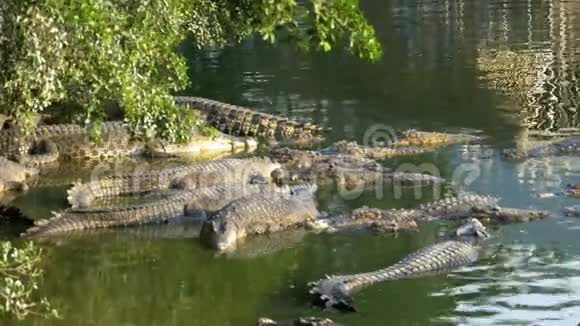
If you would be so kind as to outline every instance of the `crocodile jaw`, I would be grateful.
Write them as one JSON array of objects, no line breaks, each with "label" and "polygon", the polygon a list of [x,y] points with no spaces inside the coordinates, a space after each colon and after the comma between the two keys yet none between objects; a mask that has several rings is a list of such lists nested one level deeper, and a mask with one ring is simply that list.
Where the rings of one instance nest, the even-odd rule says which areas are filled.
[{"label": "crocodile jaw", "polygon": [[207,239],[207,243],[213,248],[221,252],[227,252],[235,249],[237,241],[246,235],[239,232],[237,227],[231,223],[212,220],[208,220],[203,225],[201,232],[201,236]]}]

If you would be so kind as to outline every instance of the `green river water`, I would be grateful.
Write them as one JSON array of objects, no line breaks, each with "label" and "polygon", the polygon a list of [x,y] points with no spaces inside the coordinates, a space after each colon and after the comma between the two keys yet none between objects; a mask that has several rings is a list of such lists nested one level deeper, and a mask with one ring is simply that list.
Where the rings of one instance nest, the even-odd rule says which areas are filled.
[{"label": "green river water", "polygon": [[[43,264],[46,273],[40,291],[62,312],[63,320],[28,319],[21,325],[253,325],[260,315],[284,321],[306,315],[327,316],[346,325],[577,325],[580,321],[580,220],[559,215],[560,208],[578,202],[571,198],[538,199],[538,193],[560,190],[567,183],[580,182],[580,157],[539,158],[521,163],[501,161],[494,155],[497,149],[522,143],[537,130],[578,127],[580,1],[540,0],[439,0],[369,0],[362,3],[385,48],[385,57],[377,64],[364,63],[340,51],[323,54],[300,54],[283,45],[273,48],[256,39],[226,50],[197,52],[186,47],[193,82],[186,94],[208,97],[316,123],[329,128],[328,142],[344,139],[367,142],[392,136],[392,131],[410,128],[455,132],[462,131],[481,133],[489,138],[481,145],[455,145],[436,153],[384,162],[387,167],[427,163],[460,188],[499,195],[506,206],[549,209],[555,216],[542,222],[507,225],[492,230],[493,238],[482,250],[482,258],[477,264],[447,275],[379,284],[360,293],[354,299],[360,312],[346,314],[309,307],[305,284],[329,274],[362,272],[383,268],[412,251],[437,240],[450,226],[443,223],[423,223],[419,232],[388,235],[353,233],[318,235],[299,232],[278,234],[250,241],[237,256],[216,256],[197,242],[194,229],[164,229],[130,230],[64,237],[39,244],[47,251]],[[320,209],[336,214],[364,205],[382,208],[413,206],[439,195],[435,189],[419,194],[407,191],[400,196],[388,187],[351,197],[331,187],[318,191]],[[41,187],[15,199],[16,204],[37,219],[65,206],[65,187]],[[68,175],[79,172],[77,167],[62,167],[59,174]]]}]

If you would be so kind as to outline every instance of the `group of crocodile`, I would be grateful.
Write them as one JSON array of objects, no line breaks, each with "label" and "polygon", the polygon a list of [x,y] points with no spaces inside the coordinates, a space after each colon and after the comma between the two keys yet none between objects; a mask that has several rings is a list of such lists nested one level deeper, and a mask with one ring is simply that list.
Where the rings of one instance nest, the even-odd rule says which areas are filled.
[{"label": "group of crocodile", "polygon": [[[136,225],[154,223],[164,223],[185,214],[189,216],[195,212],[214,213],[227,204],[232,203],[228,208],[240,211],[245,206],[256,211],[243,213],[262,220],[266,224],[277,224],[267,218],[271,215],[275,215],[277,207],[291,213],[298,210],[310,199],[312,203],[305,212],[312,218],[319,215],[313,203],[313,191],[306,191],[309,195],[299,196],[300,188],[316,189],[313,187],[291,187],[284,190],[271,185],[260,185],[258,183],[285,182],[284,176],[295,168],[295,159],[286,160],[275,154],[272,159],[268,158],[226,159],[197,163],[153,171],[115,175],[76,184],[68,191],[71,208],[57,214],[51,219],[38,221],[36,226],[27,232],[26,236],[60,233],[66,230]],[[413,173],[386,173],[377,168],[378,164],[365,157],[344,154],[340,151],[326,149],[318,152],[291,150],[285,149],[284,153],[300,157],[311,156],[310,160],[301,160],[308,168],[310,174],[323,174],[326,178],[336,176],[345,172],[335,169],[339,166],[347,167],[352,173],[363,177],[357,179],[364,185],[379,176],[389,175],[392,180],[401,180],[406,182],[441,183],[445,181],[438,177]],[[150,192],[155,191],[166,197],[148,204],[102,209],[90,208],[95,199],[107,197]],[[281,215],[285,221],[288,215]],[[283,202],[282,207],[275,206]]]},{"label": "group of crocodile", "polygon": [[391,232],[417,230],[417,222],[438,220],[447,220],[464,219],[472,216],[490,223],[519,223],[542,219],[549,216],[549,212],[539,210],[504,207],[499,205],[500,198],[498,197],[467,192],[462,192],[456,195],[437,200],[408,209],[391,209],[383,210],[375,208],[363,207],[353,210],[350,214],[318,219],[309,223],[307,227],[319,231],[334,232],[338,230],[368,229],[383,232]]},{"label": "group of crocodile", "polygon": [[[161,151],[181,152],[185,149],[192,151],[191,146],[163,146],[151,141],[140,141],[132,138],[122,121],[109,121],[102,123],[100,133],[102,137],[96,142],[91,139],[90,129],[74,124],[43,124],[40,118],[33,130],[29,134],[18,123],[0,115],[0,152],[4,157],[30,166],[51,163],[61,159],[76,159],[109,158],[136,155]],[[175,97],[175,103],[197,110],[208,124],[230,135],[218,134],[207,147],[215,150],[216,144],[221,145],[220,151],[251,147],[256,144],[244,138],[237,138],[231,136],[248,136],[263,139],[272,139],[292,143],[321,140],[322,128],[306,123],[301,123],[233,105],[208,99],[192,97]],[[192,131],[192,142],[198,144],[209,137],[202,136],[199,131]]]},{"label": "group of crocodile", "polygon": [[[346,215],[332,216],[318,210],[315,195],[318,186],[330,182],[349,187],[393,183],[405,186],[421,186],[446,183],[444,179],[436,175],[392,171],[380,162],[393,157],[429,153],[448,144],[481,141],[481,136],[408,130],[401,133],[391,143],[373,147],[360,145],[355,142],[340,141],[317,151],[283,147],[278,145],[316,143],[324,138],[323,129],[310,123],[302,123],[249,109],[212,100],[194,97],[175,97],[176,103],[198,111],[208,124],[229,135],[220,135],[232,146],[254,147],[250,137],[274,146],[266,157],[220,159],[204,162],[186,163],[173,167],[129,173],[120,173],[75,183],[68,191],[70,207],[54,214],[52,218],[34,221],[27,220],[17,211],[0,207],[0,216],[12,216],[26,226],[22,236],[36,239],[49,236],[56,236],[77,231],[164,224],[176,224],[194,221],[200,222],[199,238],[202,243],[221,252],[233,252],[244,239],[296,228],[328,232],[359,229],[386,232],[417,230],[418,222],[442,219],[460,219],[465,221],[448,240],[427,247],[409,255],[393,266],[376,272],[331,277],[312,283],[310,290],[315,302],[330,307],[353,309],[351,296],[353,292],[377,282],[425,275],[454,269],[477,260],[477,244],[489,235],[481,222],[522,222],[548,217],[548,212],[502,207],[497,197],[468,193],[461,193],[412,208],[394,209],[358,208]],[[0,190],[26,189],[25,179],[38,173],[37,168],[61,159],[78,159],[140,155],[150,152],[154,142],[143,142],[132,139],[121,122],[103,122],[101,140],[94,144],[87,129],[76,125],[52,125],[39,123],[31,134],[26,134],[17,124],[2,118],[0,138],[0,162]],[[528,151],[503,151],[503,157],[517,159],[576,152],[579,139],[570,138]],[[140,203],[99,207],[96,203],[100,200],[128,195],[153,195],[155,199]],[[184,148],[166,146],[163,150],[170,153],[181,152]]]}]

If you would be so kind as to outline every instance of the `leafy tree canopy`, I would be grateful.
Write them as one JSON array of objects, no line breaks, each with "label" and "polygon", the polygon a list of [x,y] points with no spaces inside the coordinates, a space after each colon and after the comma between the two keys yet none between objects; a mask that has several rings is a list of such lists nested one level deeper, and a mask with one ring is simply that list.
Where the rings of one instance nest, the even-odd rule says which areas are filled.
[{"label": "leafy tree canopy", "polygon": [[123,109],[126,123],[137,137],[161,137],[171,141],[185,141],[196,122],[190,111],[174,106],[171,94],[186,87],[188,82],[185,60],[176,50],[183,40],[191,39],[197,47],[222,47],[237,43],[256,34],[273,44],[282,38],[291,42],[300,49],[329,51],[334,46],[344,44],[348,50],[359,57],[375,61],[383,54],[373,30],[360,10],[358,0],[311,0],[307,1],[285,0],[1,0],[0,5],[0,112],[30,124],[33,115],[56,103],[65,104],[67,114],[76,122],[91,126],[97,137],[100,123],[105,115],[105,103],[115,102]]}]

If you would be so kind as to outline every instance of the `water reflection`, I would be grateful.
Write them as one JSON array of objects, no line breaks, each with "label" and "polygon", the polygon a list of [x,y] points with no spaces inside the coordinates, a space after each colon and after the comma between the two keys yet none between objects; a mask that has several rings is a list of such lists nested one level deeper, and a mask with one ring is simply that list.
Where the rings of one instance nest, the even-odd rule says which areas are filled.
[{"label": "water reflection", "polygon": [[[490,134],[512,135],[517,124],[533,130],[554,130],[566,127],[578,127],[578,75],[577,34],[580,24],[576,17],[580,12],[578,2],[557,0],[491,1],[448,0],[441,3],[417,1],[363,1],[387,51],[384,60],[376,65],[367,64],[340,53],[304,56],[296,53],[290,48],[273,49],[257,41],[247,43],[240,50],[213,51],[209,65],[206,53],[191,57],[191,62],[196,74],[210,77],[211,83],[194,78],[194,83],[188,92],[218,98],[301,119],[309,119],[336,130],[334,137],[361,139],[364,130],[379,118],[398,128],[421,126],[430,129],[455,126],[486,130]],[[504,110],[490,110],[491,106],[498,106]],[[238,91],[223,91],[232,87]]]},{"label": "water reflection", "polygon": [[[490,4],[491,13],[498,12],[502,15],[491,15],[487,25],[490,31],[479,50],[478,57],[478,67],[483,73],[483,79],[489,81],[492,87],[512,97],[521,111],[522,123],[526,128],[538,130],[555,130],[565,127],[579,127],[577,114],[578,104],[578,85],[579,65],[577,52],[578,42],[576,35],[580,24],[575,18],[580,12],[579,2],[553,0],[555,1],[526,1],[517,6],[512,3],[503,3],[499,6]],[[502,26],[501,30],[493,27]]]},{"label": "water reflection", "polygon": [[559,249],[543,249],[533,244],[513,244],[511,245],[497,245],[487,249],[484,254],[493,257],[490,264],[467,269],[453,276],[457,283],[463,283],[432,294],[436,296],[444,295],[455,297],[457,305],[453,313],[448,316],[436,318],[440,321],[449,321],[457,324],[470,325],[515,325],[534,324],[549,325],[576,324],[580,318],[580,282],[580,256],[567,256]]}]

